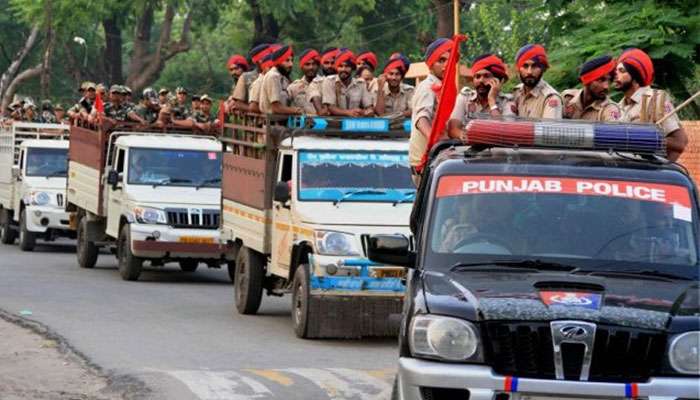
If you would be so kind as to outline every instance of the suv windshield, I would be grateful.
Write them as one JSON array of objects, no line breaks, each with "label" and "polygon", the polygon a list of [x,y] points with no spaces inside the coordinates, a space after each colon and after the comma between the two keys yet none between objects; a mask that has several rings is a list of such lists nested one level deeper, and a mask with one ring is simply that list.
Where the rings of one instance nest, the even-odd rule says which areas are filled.
[{"label": "suv windshield", "polygon": [[205,151],[177,150],[153,149],[131,148],[128,167],[128,184],[163,186],[184,186],[218,188],[221,186],[221,153],[213,151],[209,152]]},{"label": "suv windshield", "polygon": [[67,177],[68,153],[68,149],[44,148],[30,148],[27,151],[26,172],[26,176],[54,177]]},{"label": "suv windshield", "polygon": [[301,151],[299,155],[299,168],[300,174],[299,197],[300,201],[315,201],[352,202],[356,201],[391,202],[412,202],[411,194],[416,192],[411,180],[407,153],[392,152],[332,151]]},{"label": "suv windshield", "polygon": [[459,262],[484,261],[491,259],[525,259],[565,261],[576,266],[610,269],[618,266],[663,269],[658,265],[671,266],[695,273],[697,261],[696,239],[692,222],[695,217],[688,189],[682,186],[646,182],[554,177],[508,176],[444,176],[439,180],[429,236],[431,265],[441,265],[444,269]]}]

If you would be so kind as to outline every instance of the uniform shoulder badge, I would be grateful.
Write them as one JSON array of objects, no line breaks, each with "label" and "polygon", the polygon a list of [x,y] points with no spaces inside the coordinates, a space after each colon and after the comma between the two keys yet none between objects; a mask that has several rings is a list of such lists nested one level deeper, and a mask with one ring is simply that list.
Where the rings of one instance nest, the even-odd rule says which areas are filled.
[{"label": "uniform shoulder badge", "polygon": [[547,105],[550,107],[554,108],[555,107],[559,107],[561,104],[559,97],[555,95],[551,95],[547,101]]}]

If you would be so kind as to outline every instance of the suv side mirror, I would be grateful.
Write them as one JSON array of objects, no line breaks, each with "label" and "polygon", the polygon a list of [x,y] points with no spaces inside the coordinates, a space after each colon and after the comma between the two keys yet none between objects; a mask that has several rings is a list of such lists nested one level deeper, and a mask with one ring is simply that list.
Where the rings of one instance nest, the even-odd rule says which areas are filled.
[{"label": "suv side mirror", "polygon": [[114,170],[110,170],[107,177],[107,183],[112,186],[112,189],[115,190],[119,187],[116,186],[121,182],[123,178],[119,173],[118,171]]},{"label": "suv side mirror", "polygon": [[281,202],[283,204],[287,203],[290,200],[291,196],[290,190],[288,182],[282,181],[276,183],[274,191],[274,196],[273,200],[277,202]]},{"label": "suv side mirror", "polygon": [[399,234],[390,235],[384,234],[370,235],[367,239],[366,245],[368,257],[371,261],[383,264],[401,266],[411,268],[415,267],[415,260],[416,256],[414,252],[410,250],[410,241],[406,236]]}]

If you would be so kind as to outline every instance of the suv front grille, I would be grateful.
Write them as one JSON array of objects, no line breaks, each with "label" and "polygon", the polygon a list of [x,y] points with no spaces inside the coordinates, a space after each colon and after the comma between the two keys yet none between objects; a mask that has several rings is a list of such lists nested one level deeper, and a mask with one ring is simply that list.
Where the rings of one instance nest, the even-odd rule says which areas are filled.
[{"label": "suv front grille", "polygon": [[[552,335],[549,323],[533,322],[482,322],[482,330],[484,349],[487,360],[497,373],[504,375],[545,379],[556,379]],[[661,369],[666,343],[666,335],[658,332],[633,328],[602,325],[597,325],[589,381],[624,382],[636,381],[643,382]],[[562,346],[563,366],[566,380],[579,380],[583,357],[582,346],[566,344]]]},{"label": "suv front grille", "polygon": [[59,193],[59,194],[56,195],[57,206],[62,207],[64,206],[64,195]]},{"label": "suv front grille", "polygon": [[176,228],[216,229],[219,229],[220,212],[218,210],[202,209],[190,208],[192,209],[178,208],[170,208],[165,210],[167,217],[168,224]]}]

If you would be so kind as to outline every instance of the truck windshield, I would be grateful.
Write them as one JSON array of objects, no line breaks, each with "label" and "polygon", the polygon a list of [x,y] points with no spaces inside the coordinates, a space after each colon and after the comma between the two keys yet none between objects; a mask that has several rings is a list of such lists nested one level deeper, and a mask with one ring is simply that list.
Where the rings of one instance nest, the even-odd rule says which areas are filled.
[{"label": "truck windshield", "polygon": [[304,201],[363,202],[390,202],[397,203],[406,202],[410,203],[415,190],[411,180],[407,153],[394,152],[360,151],[301,151],[299,155],[299,200]]},{"label": "truck windshield", "polygon": [[428,253],[436,263],[448,267],[455,264],[502,259],[529,259],[565,262],[583,268],[587,267],[626,268],[632,267],[659,270],[660,266],[678,268],[691,274],[697,272],[697,253],[694,220],[696,216],[689,191],[685,186],[633,181],[588,179],[583,178],[518,176],[443,176],[438,183],[429,236],[430,249]]},{"label": "truck windshield", "polygon": [[30,148],[27,150],[26,167],[26,176],[53,177],[67,177],[68,153],[68,149],[46,148]]},{"label": "truck windshield", "polygon": [[221,152],[159,149],[131,148],[128,166],[128,183],[139,185],[166,186],[182,186],[220,188],[221,184]]}]

